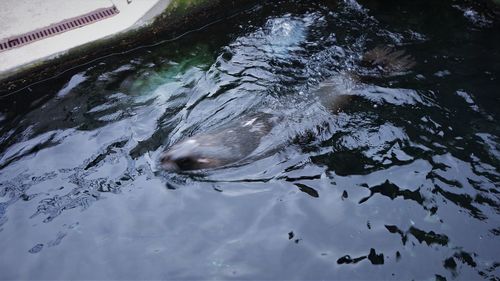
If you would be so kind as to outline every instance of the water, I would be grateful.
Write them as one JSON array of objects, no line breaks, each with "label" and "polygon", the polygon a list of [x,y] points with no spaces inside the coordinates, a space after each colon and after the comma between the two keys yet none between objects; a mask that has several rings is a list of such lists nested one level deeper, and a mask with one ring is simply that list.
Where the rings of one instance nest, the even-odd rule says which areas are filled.
[{"label": "water", "polygon": [[[462,279],[499,279],[500,146],[499,135],[500,37],[494,15],[466,1],[346,1],[318,3],[292,1],[265,4],[176,40],[102,59],[2,99],[0,119],[0,273],[1,279],[394,279]],[[158,161],[163,150],[188,137],[212,129],[254,112],[266,112],[286,117],[273,129],[246,163],[194,174],[178,174],[161,171]],[[411,71],[389,76],[360,62],[364,52],[380,45],[404,50],[418,62]],[[335,111],[318,98],[318,84],[333,80],[336,92],[349,96],[348,102]]]}]

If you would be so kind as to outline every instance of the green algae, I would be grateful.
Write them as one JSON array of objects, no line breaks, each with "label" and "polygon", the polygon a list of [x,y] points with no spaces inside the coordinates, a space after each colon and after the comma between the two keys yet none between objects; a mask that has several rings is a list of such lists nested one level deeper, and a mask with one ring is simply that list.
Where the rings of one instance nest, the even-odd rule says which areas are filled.
[{"label": "green algae", "polygon": [[203,5],[212,2],[219,2],[217,1],[197,0],[175,0],[171,2],[171,4],[167,7],[166,11],[169,12],[169,11],[174,12],[185,12],[189,10],[187,9],[191,9],[200,5]]},{"label": "green algae", "polygon": [[134,81],[130,88],[131,88],[131,92],[138,93],[141,95],[146,95],[153,92],[159,87],[168,83],[176,83],[183,80],[183,76],[188,74],[192,71],[204,71],[213,63],[214,59],[209,47],[204,44],[200,44],[194,46],[186,51],[181,53],[175,58],[166,63],[163,64],[153,71],[147,70],[139,71],[134,77]]}]

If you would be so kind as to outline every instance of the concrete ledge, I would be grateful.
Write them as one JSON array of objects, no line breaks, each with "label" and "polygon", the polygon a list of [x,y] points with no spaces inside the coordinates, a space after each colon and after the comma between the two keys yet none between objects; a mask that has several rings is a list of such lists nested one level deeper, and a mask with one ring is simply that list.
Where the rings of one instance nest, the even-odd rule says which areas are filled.
[{"label": "concrete ledge", "polygon": [[[70,68],[96,58],[115,52],[122,52],[148,42],[154,42],[158,37],[171,38],[189,30],[194,29],[227,15],[248,7],[255,0],[94,0],[90,1],[70,0],[2,0],[11,2],[19,1],[27,4],[34,2],[46,3],[45,6],[60,1],[65,2],[94,3],[85,9],[81,7],[68,14],[64,13],[64,16],[77,14],[98,7],[109,7],[110,3],[116,5],[120,10],[120,14],[86,26],[0,53],[0,95],[20,89],[37,81],[54,76]],[[50,20],[38,21],[37,25],[44,24],[48,25],[62,19],[54,16]],[[36,24],[18,29],[25,32]],[[3,34],[14,34],[13,28],[8,29]]]},{"label": "concrete ledge", "polygon": [[[116,5],[120,13],[115,16],[75,29],[16,48],[5,51],[0,53],[0,79],[6,78],[31,64],[35,64],[62,54],[75,47],[114,35],[134,27],[140,27],[136,23],[156,5],[161,0],[138,0],[127,3],[127,0],[95,0],[91,1],[69,0],[53,0],[49,1],[39,0],[3,0],[7,9],[1,12],[2,16],[2,26],[6,27],[0,33],[0,38],[24,33],[84,14],[99,8],[104,8]],[[6,12],[16,15],[14,18],[3,17]],[[170,0],[164,1],[170,4]]]}]

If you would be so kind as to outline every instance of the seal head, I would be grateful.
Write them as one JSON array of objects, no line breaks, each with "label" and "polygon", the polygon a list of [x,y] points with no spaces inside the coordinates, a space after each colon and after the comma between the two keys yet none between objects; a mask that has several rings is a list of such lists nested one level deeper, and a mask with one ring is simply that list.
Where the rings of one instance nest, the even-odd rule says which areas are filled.
[{"label": "seal head", "polygon": [[237,162],[243,159],[252,153],[258,146],[262,137],[268,134],[272,127],[273,118],[271,114],[261,113],[254,115],[246,116],[231,122],[224,126],[206,133],[195,135],[178,143],[173,146],[162,155],[160,160],[163,168],[169,171],[186,171],[216,168]]}]

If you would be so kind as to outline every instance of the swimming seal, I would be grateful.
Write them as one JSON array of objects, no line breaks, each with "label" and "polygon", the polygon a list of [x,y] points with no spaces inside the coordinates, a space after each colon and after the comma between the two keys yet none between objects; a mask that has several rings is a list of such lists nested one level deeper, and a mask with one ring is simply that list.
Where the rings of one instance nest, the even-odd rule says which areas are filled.
[{"label": "swimming seal", "polygon": [[[260,113],[238,118],[222,127],[193,136],[178,143],[162,154],[160,161],[163,168],[169,171],[184,171],[208,169],[216,168],[239,162],[248,156],[259,146],[262,137],[269,133],[279,118],[267,113]],[[363,63],[368,63],[372,68],[376,67],[383,71],[383,75],[394,74],[405,71],[414,66],[413,58],[402,51],[394,51],[389,48],[378,47],[366,53],[363,59]],[[350,100],[348,92],[351,87],[344,85],[345,81],[341,82],[331,79],[331,81],[323,81],[314,92],[316,98],[328,109],[335,112]],[[357,79],[346,79],[352,82]]]},{"label": "swimming seal", "polygon": [[269,133],[278,118],[266,113],[260,113],[238,118],[222,127],[200,134],[191,137],[174,145],[160,157],[161,164],[164,169],[170,171],[184,171],[216,168],[240,161],[251,154],[259,145],[261,138]]}]

